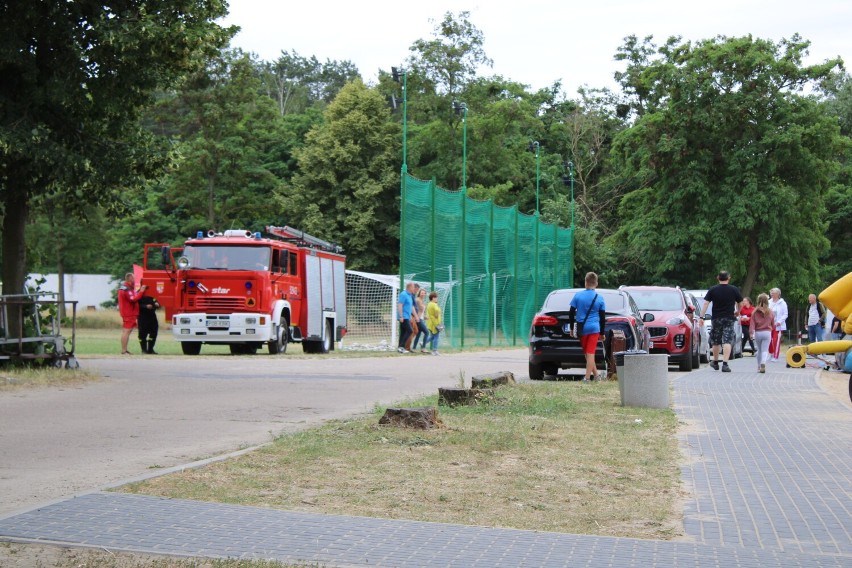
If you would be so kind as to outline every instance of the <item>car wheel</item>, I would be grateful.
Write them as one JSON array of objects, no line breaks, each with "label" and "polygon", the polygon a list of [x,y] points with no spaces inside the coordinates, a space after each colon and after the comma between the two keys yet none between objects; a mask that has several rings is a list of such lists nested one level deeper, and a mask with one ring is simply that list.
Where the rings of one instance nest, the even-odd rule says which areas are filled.
[{"label": "car wheel", "polygon": [[693,360],[691,352],[689,350],[679,364],[679,370],[683,372],[691,372],[693,369]]},{"label": "car wheel", "polygon": [[692,367],[695,369],[699,369],[701,363],[700,358],[700,354],[697,350],[692,356]]},{"label": "car wheel", "polygon": [[531,380],[538,381],[543,380],[544,376],[543,368],[540,364],[536,364],[529,362],[529,377]]}]

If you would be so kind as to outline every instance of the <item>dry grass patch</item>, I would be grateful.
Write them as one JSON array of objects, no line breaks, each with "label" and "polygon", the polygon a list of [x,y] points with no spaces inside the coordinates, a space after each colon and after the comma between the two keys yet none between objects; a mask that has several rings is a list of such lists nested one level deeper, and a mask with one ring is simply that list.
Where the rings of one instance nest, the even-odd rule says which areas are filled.
[{"label": "dry grass patch", "polygon": [[289,564],[260,560],[235,560],[192,558],[179,558],[135,553],[115,552],[103,549],[68,548],[56,546],[0,542],[0,566],[7,568],[191,568],[320,568],[320,564]]},{"label": "dry grass patch", "polygon": [[[493,402],[475,407],[440,410],[445,427],[434,431],[416,431],[377,426],[381,408],[370,418],[333,422],[319,428],[279,438],[272,445],[236,459],[126,487],[129,492],[316,512],[590,534],[670,539],[680,533],[680,515],[676,508],[680,491],[675,414],[671,411],[620,408],[615,383],[585,384],[558,382],[520,385],[501,389]],[[415,405],[436,404],[434,398],[411,402]]]},{"label": "dry grass patch", "polygon": [[43,367],[34,367],[5,365],[0,367],[0,393],[27,389],[53,387],[72,387],[99,380],[100,376],[95,373],[79,369],[71,370],[63,368]]}]

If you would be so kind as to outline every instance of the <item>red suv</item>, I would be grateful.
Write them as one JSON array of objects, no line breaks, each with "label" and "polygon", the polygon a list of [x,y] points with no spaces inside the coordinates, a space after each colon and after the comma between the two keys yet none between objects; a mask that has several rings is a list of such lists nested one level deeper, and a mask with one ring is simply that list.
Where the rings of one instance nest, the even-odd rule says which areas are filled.
[{"label": "red suv", "polygon": [[650,353],[668,354],[670,364],[678,364],[680,371],[689,371],[700,366],[700,330],[695,318],[695,310],[679,287],[637,286],[623,287],[634,299],[641,313],[651,340]]}]

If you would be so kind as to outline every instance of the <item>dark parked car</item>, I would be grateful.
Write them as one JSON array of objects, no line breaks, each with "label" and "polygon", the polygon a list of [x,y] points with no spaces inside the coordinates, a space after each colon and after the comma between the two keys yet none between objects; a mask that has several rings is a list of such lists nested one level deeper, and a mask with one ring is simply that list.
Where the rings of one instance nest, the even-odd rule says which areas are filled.
[{"label": "dark parked car", "polygon": [[[569,336],[571,330],[569,319],[570,303],[575,294],[584,289],[562,289],[551,292],[546,298],[540,311],[534,318],[531,326],[530,335],[529,375],[532,380],[540,380],[546,375],[555,376],[560,369],[585,368],[585,358],[578,339]],[[611,347],[612,332],[617,329],[623,331],[627,341],[627,349],[647,349],[647,336],[638,307],[628,292],[620,290],[598,289],[597,293],[601,295],[606,305],[606,316],[605,335],[599,343],[595,359],[601,369],[606,367],[605,359]]]},{"label": "dark parked car", "polygon": [[696,322],[695,307],[688,300],[684,292],[678,287],[644,286],[621,287],[632,295],[643,315],[643,319],[651,337],[650,353],[668,354],[670,364],[678,364],[681,371],[689,371],[700,366],[700,329]]}]

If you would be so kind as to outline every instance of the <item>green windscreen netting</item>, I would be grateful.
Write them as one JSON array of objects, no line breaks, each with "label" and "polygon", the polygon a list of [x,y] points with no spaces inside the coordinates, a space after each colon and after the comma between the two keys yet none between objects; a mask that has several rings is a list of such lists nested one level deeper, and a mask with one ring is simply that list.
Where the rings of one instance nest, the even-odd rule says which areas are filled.
[{"label": "green windscreen netting", "polygon": [[519,213],[516,207],[506,208],[495,205],[490,201],[477,201],[467,198],[460,192],[447,191],[430,182],[406,176],[403,181],[401,221],[401,276],[406,281],[412,281],[439,293],[439,301],[444,309],[445,330],[442,343],[455,347],[521,345],[526,343],[531,321],[547,294],[554,289],[573,286],[573,236],[571,230],[539,221],[536,217]]}]

